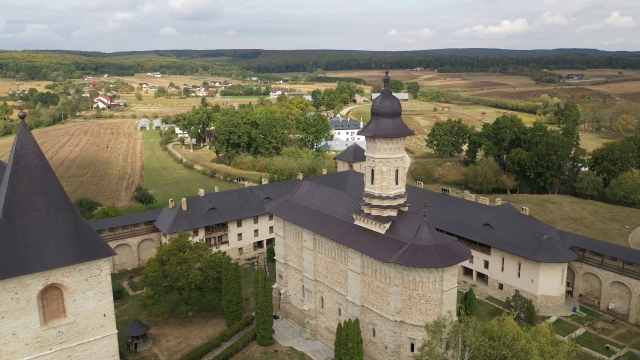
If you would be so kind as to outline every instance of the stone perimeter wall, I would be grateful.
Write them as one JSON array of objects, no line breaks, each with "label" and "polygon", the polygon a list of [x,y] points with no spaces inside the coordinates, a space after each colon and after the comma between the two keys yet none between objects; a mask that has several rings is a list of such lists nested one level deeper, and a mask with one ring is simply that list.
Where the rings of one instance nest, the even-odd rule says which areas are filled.
[{"label": "stone perimeter wall", "polygon": [[421,269],[384,263],[312,232],[276,217],[275,227],[277,252],[276,257],[277,285],[274,290],[274,309],[287,321],[300,330],[305,338],[320,340],[332,349],[337,323],[356,316],[360,319],[366,359],[410,359],[411,342],[416,350],[419,345],[418,341],[424,337],[424,324],[448,312],[455,313],[458,266],[441,269]]},{"label": "stone perimeter wall", "polygon": [[[116,325],[111,283],[111,258],[103,259],[0,281],[0,338],[2,342],[0,349],[0,359],[119,359]],[[67,317],[44,324],[39,296],[42,290],[50,285],[55,285],[63,290],[65,307]]]}]

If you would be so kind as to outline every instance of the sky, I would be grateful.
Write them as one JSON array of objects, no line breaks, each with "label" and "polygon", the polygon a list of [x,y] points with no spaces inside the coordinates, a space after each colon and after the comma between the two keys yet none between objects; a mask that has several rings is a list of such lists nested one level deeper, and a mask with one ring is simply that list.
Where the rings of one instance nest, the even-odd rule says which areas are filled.
[{"label": "sky", "polygon": [[330,49],[395,51],[452,48],[550,49],[557,48],[595,48],[605,50],[640,51],[640,0],[430,0],[401,1],[297,0],[82,0],[0,0],[0,49],[11,50],[59,49],[108,52],[168,49]]}]

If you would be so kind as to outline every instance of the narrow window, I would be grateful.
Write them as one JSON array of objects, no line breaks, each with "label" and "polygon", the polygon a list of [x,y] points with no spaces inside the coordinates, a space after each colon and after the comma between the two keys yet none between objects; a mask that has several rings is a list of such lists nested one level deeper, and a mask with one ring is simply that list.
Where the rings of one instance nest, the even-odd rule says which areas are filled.
[{"label": "narrow window", "polygon": [[320,296],[321,308],[322,309],[324,309],[324,300],[323,296]]},{"label": "narrow window", "polygon": [[521,276],[521,264],[522,263],[518,262],[518,271],[517,275],[519,279]]},{"label": "narrow window", "polygon": [[238,252],[240,255],[243,254],[243,249],[244,248],[240,247],[238,248]]},{"label": "narrow window", "polygon": [[305,297],[305,288],[304,284],[301,284],[301,298],[304,299]]},{"label": "narrow window", "polygon": [[256,228],[254,231],[254,237],[258,237],[258,234],[259,232]]},{"label": "narrow window", "polygon": [[484,267],[485,269],[489,269],[489,261],[485,260],[484,261]]},{"label": "narrow window", "polygon": [[502,283],[499,283],[498,286],[499,290],[504,290],[504,287]]},{"label": "narrow window", "polygon": [[504,269],[505,259],[506,258],[502,257],[502,264],[501,271],[504,272]]},{"label": "narrow window", "polygon": [[415,353],[415,344],[414,342],[410,342],[410,353]]},{"label": "narrow window", "polygon": [[242,240],[242,233],[238,233],[237,236],[237,240],[240,241]]},{"label": "narrow window", "polygon": [[469,263],[473,264],[474,256],[472,255],[469,259]]},{"label": "narrow window", "polygon": [[397,186],[399,183],[399,171],[397,168],[395,171],[395,185]]},{"label": "narrow window", "polygon": [[237,220],[237,228],[243,227],[242,226],[242,220]]},{"label": "narrow window", "polygon": [[338,316],[341,316],[341,309],[342,308],[338,307]]},{"label": "narrow window", "polygon": [[270,226],[269,229],[269,234],[272,234],[273,232],[273,226]]},{"label": "narrow window", "polygon": [[374,169],[371,169],[371,185],[375,184],[374,183]]},{"label": "narrow window", "polygon": [[372,327],[372,337],[375,338],[376,336],[376,331],[375,327]]},{"label": "narrow window", "polygon": [[268,220],[271,221],[273,221],[273,214],[269,214]]},{"label": "narrow window", "polygon": [[258,224],[259,218],[258,216],[257,216],[253,218],[253,222],[254,224]]},{"label": "narrow window", "polygon": [[55,286],[50,286],[45,289],[41,294],[41,303],[43,315],[43,319],[46,325],[50,321],[60,319],[66,317],[64,302],[64,296],[63,292],[59,287]]}]

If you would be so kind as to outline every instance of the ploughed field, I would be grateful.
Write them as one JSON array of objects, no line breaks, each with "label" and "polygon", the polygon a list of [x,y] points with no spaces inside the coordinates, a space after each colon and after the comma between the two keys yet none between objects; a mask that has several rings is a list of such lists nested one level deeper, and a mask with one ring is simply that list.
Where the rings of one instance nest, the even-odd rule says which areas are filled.
[{"label": "ploughed field", "polygon": [[[79,123],[66,123],[32,131],[32,132],[66,191],[72,200],[84,196],[100,201],[103,205],[114,204],[119,207],[126,207],[134,204],[131,199],[135,186],[143,182],[142,132],[135,131],[135,119],[106,119],[104,120],[90,120]],[[0,139],[0,160],[7,162],[14,140],[14,135]]]}]

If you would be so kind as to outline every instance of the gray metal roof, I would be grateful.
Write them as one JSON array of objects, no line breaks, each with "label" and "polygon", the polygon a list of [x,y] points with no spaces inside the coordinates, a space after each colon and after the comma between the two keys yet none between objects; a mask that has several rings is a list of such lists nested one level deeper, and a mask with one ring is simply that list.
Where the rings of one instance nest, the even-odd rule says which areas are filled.
[{"label": "gray metal roof", "polygon": [[379,96],[374,99],[371,108],[371,119],[363,129],[359,131],[358,135],[369,137],[382,138],[392,138],[405,137],[414,135],[414,131],[409,128],[403,121],[401,117],[402,113],[402,108],[399,100],[391,92],[389,85],[390,79],[387,73],[383,79],[384,83],[384,88]]},{"label": "gray metal roof", "polygon": [[337,140],[331,141],[326,141],[320,144],[319,149],[327,151],[344,151],[350,146],[354,144],[358,144],[362,148],[366,149],[366,142],[349,141]]},{"label": "gray metal roof", "polygon": [[329,118],[329,122],[332,128],[337,131],[340,130],[357,130],[361,128],[361,122],[357,120],[352,120],[338,116],[330,119]]},{"label": "gray metal roof", "polygon": [[110,257],[116,255],[109,245],[88,224],[77,212],[25,122],[21,121],[3,178],[0,184],[0,280],[44,271]]},{"label": "gray metal roof", "polygon": [[354,162],[359,162],[366,161],[365,150],[361,147],[358,144],[354,143],[335,157],[334,159],[353,163]]},{"label": "gray metal roof", "polygon": [[470,249],[458,242],[455,238],[436,231],[426,218],[414,213],[400,211],[388,230],[382,234],[354,224],[353,215],[361,212],[361,196],[348,193],[310,181],[304,181],[289,195],[266,204],[266,210],[277,216],[379,260],[386,262],[421,268],[436,268],[453,266],[468,259],[471,254]]},{"label": "gray metal roof", "polygon": [[0,178],[1,180],[4,174],[4,172],[6,168],[6,164],[2,161],[0,159]]},{"label": "gray metal roof", "polygon": [[152,210],[139,213],[130,214],[121,216],[102,219],[98,220],[90,221],[89,224],[94,230],[102,230],[122,226],[155,221],[157,217],[162,210],[158,209],[159,210]]}]

